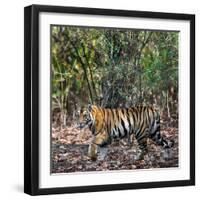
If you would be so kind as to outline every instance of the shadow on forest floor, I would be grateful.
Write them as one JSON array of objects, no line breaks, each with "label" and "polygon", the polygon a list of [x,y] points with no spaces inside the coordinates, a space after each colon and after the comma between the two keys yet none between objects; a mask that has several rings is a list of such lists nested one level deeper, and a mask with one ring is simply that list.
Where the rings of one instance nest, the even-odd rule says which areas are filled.
[{"label": "shadow on forest floor", "polygon": [[92,138],[91,132],[87,129],[83,130],[77,129],[72,126],[61,130],[57,129],[53,129],[52,136],[52,144],[51,148],[52,152],[52,162],[51,173],[61,173],[74,172],[95,171],[118,170],[140,169],[159,168],[178,167],[178,128],[170,128],[170,127],[163,129],[161,133],[168,139],[173,139],[175,143],[174,147],[170,149],[163,149],[149,140],[148,149],[148,154],[144,158],[144,160],[137,160],[136,158],[138,154],[138,147],[137,143],[135,139],[133,140],[132,144],[128,145],[127,138],[122,140],[113,142],[112,144],[108,146],[106,155],[103,159],[99,157],[96,161],[92,161],[88,158],[87,154],[88,150],[88,146]]}]

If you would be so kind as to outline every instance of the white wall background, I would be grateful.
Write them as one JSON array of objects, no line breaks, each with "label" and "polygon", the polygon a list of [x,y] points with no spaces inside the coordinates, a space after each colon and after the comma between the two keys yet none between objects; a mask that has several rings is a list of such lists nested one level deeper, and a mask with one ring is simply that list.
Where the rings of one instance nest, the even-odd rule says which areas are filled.
[{"label": "white wall background", "polygon": [[[196,66],[200,65],[200,61],[197,55],[200,54],[200,41],[200,28],[199,24],[200,14],[200,7],[197,0],[163,0],[120,0],[97,0],[55,0],[47,1],[43,0],[27,1],[20,0],[16,1],[12,0],[1,1],[0,22],[0,140],[0,199],[19,199],[21,200],[34,198],[23,193],[23,106],[23,29],[23,7],[32,4],[62,5],[69,6],[97,7],[102,8],[125,9],[136,10],[168,12],[187,13],[196,14]],[[196,125],[196,181],[196,186],[154,189],[105,192],[78,194],[53,195],[36,197],[38,199],[85,199],[89,200],[96,199],[126,199],[130,198],[135,199],[164,199],[192,199],[200,195],[200,145],[198,141],[200,141],[199,130],[200,132],[200,94],[199,90],[200,80],[200,68],[196,67]]]}]

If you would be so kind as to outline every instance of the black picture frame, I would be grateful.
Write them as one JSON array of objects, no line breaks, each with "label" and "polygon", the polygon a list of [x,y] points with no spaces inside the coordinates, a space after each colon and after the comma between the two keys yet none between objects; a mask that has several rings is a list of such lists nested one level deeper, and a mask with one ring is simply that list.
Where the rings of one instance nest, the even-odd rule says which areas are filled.
[{"label": "black picture frame", "polygon": [[[195,15],[187,14],[164,13],[156,12],[131,11],[123,10],[98,9],[94,8],[70,7],[38,5],[37,5],[32,5],[24,8],[24,93],[24,167],[24,192],[31,195],[57,194],[62,193],[92,192],[97,191],[121,190],[132,189],[153,188],[195,185]],[[66,13],[98,15],[110,16],[115,17],[115,16],[132,17],[149,18],[158,19],[183,20],[189,21],[190,25],[190,179],[188,180],[167,181],[157,182],[133,183],[85,186],[73,187],[39,188],[39,106],[39,32],[39,12],[60,13]]]}]

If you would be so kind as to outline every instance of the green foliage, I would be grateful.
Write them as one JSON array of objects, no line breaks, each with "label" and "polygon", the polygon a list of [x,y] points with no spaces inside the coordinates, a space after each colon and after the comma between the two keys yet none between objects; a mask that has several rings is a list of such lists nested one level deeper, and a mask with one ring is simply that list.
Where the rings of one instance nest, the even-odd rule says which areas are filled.
[{"label": "green foliage", "polygon": [[114,29],[100,28],[73,27],[61,26],[52,26],[51,30],[52,34],[51,48],[52,78],[52,89],[53,105],[70,114],[70,110],[73,110],[80,106],[91,103],[106,107],[131,106],[138,103],[143,103],[152,104],[156,103],[162,106],[166,106],[166,95],[170,94],[173,95],[172,100],[178,101],[178,94],[171,94],[170,91],[178,91],[178,32],[145,31],[141,30]]}]

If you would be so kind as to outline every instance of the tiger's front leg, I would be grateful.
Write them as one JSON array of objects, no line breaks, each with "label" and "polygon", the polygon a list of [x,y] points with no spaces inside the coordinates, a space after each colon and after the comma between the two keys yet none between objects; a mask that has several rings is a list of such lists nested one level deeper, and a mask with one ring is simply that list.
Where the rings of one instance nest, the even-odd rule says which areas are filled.
[{"label": "tiger's front leg", "polygon": [[92,142],[89,146],[88,152],[88,156],[92,159],[91,160],[95,161],[97,159],[98,145]]},{"label": "tiger's front leg", "polygon": [[105,132],[101,132],[103,133],[100,133],[94,137],[90,145],[89,144],[88,155],[91,159],[91,160],[95,161],[97,159],[98,153],[97,155],[98,151],[98,148],[107,144],[109,139],[108,134]]}]

